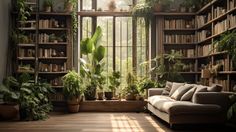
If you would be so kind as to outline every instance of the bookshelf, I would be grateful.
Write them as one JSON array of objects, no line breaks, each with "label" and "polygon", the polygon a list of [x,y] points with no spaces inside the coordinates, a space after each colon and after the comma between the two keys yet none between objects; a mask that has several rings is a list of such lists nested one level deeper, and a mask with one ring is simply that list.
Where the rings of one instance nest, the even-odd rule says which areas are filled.
[{"label": "bookshelf", "polygon": [[16,16],[19,14],[15,11],[12,12],[15,23],[14,25],[20,32],[20,37],[22,38],[17,45],[17,51],[16,60],[17,62],[14,70],[16,74],[26,73],[30,73],[35,79],[35,81],[41,81],[49,83],[55,90],[55,94],[51,95],[50,99],[55,102],[64,102],[64,97],[62,93],[63,84],[62,83],[62,78],[68,71],[72,69],[72,43],[73,38],[72,35],[71,18],[71,14],[63,11],[59,12],[44,12],[41,7],[43,0],[30,0],[25,2],[26,6],[34,6],[34,10],[30,13],[30,17],[25,21],[17,21]]},{"label": "bookshelf", "polygon": [[196,80],[195,73],[196,75],[196,53],[195,53],[197,41],[196,40],[195,34],[196,30],[195,21],[195,13],[155,13],[156,15],[156,20],[159,21],[161,20],[162,22],[161,26],[163,27],[162,30],[161,35],[158,36],[162,38],[161,44],[162,42],[162,48],[160,49],[164,50],[160,53],[170,53],[172,49],[173,50],[174,50],[182,55],[182,59],[181,57],[180,59],[186,66],[182,68],[181,72],[180,73],[185,79],[188,78],[188,82],[195,82]]},{"label": "bookshelf", "polygon": [[156,16],[156,34],[155,32],[157,47],[157,52],[161,54],[162,53],[168,53],[169,49],[173,49],[179,52],[183,55],[182,61],[188,64],[190,68],[188,70],[184,70],[180,72],[184,77],[187,82],[192,82],[196,83],[201,81],[201,71],[202,67],[206,66],[210,69],[214,69],[218,64],[219,66],[218,70],[215,74],[214,71],[209,81],[209,85],[216,83],[223,85],[225,91],[232,91],[233,86],[236,85],[236,79],[235,81],[236,74],[235,69],[232,65],[231,59],[226,51],[220,52],[215,49],[215,42],[219,39],[222,34],[228,31],[232,31],[236,29],[236,0],[213,0],[207,4],[195,13],[182,15],[182,13],[154,13]]}]

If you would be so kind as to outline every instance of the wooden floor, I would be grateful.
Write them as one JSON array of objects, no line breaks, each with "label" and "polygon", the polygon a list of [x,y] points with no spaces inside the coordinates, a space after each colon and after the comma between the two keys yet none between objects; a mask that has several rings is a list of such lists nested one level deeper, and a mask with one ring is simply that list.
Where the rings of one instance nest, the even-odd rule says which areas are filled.
[{"label": "wooden floor", "polygon": [[202,131],[206,132],[213,131],[211,132],[220,131],[231,131],[225,126],[220,127],[215,125],[213,126],[199,126],[201,125],[191,127],[187,126],[183,126],[174,131],[169,128],[168,124],[167,124],[159,119],[146,113],[89,113],[82,112],[75,114],[63,114],[55,113],[50,116],[50,118],[45,121],[15,122],[0,122],[0,132],[166,132],[164,131],[171,132],[180,131],[193,132],[197,131],[202,132]]}]

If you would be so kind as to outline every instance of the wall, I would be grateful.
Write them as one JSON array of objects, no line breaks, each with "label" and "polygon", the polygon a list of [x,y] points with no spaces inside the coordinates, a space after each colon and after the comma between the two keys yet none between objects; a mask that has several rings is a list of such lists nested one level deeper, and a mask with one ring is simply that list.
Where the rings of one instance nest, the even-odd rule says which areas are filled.
[{"label": "wall", "polygon": [[11,0],[0,0],[0,85],[2,82],[3,77],[6,75],[6,70],[7,56],[7,52],[8,46],[9,26],[10,10]]}]

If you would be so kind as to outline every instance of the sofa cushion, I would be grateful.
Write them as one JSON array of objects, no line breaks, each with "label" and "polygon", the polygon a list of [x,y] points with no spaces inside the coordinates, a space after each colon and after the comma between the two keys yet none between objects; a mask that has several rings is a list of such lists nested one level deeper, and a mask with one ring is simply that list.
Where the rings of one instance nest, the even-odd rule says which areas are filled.
[{"label": "sofa cushion", "polygon": [[187,84],[187,85],[180,86],[171,96],[171,98],[176,100],[180,100],[183,95],[194,86],[192,85]]},{"label": "sofa cushion", "polygon": [[181,98],[180,100],[183,101],[190,101],[191,100],[196,89],[196,87],[193,87],[185,93]]},{"label": "sofa cushion", "polygon": [[174,83],[167,81],[166,82],[165,89],[163,91],[162,95],[169,95],[170,91],[172,87],[172,84]]},{"label": "sofa cushion", "polygon": [[175,82],[172,84],[172,88],[171,88],[169,96],[173,96],[172,95],[179,87],[184,85],[184,83],[178,83]]},{"label": "sofa cushion", "polygon": [[207,91],[212,92],[221,92],[223,88],[223,86],[219,84],[213,84],[211,87],[207,87]]}]

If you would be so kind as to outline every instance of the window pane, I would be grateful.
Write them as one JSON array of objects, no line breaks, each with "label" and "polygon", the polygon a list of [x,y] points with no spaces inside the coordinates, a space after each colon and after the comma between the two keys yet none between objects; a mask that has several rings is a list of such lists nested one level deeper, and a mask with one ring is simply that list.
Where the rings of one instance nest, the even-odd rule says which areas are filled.
[{"label": "window pane", "polygon": [[82,20],[82,28],[81,26],[82,32],[82,39],[86,38],[91,37],[92,33],[92,19],[89,17],[83,17]]},{"label": "window pane", "polygon": [[92,0],[83,0],[82,3],[83,1],[82,10],[92,10]]},{"label": "window pane", "polygon": [[97,25],[101,27],[102,29],[103,36],[102,37],[101,44],[104,46],[113,46],[113,18],[111,17],[98,17],[97,20]]}]

